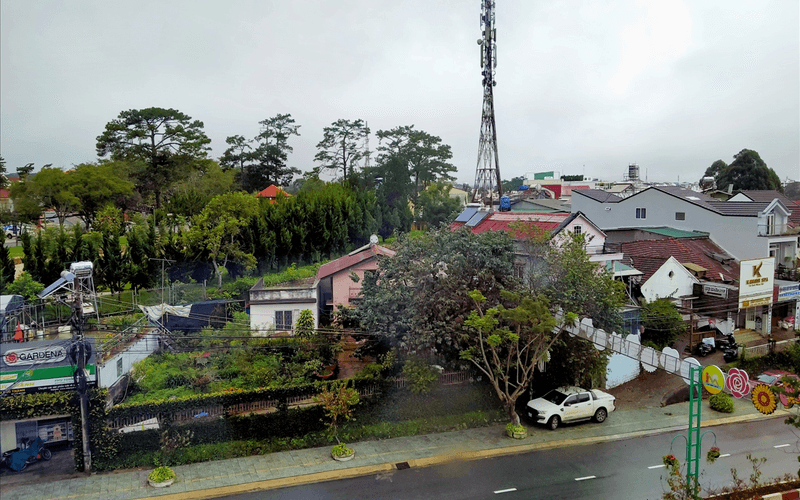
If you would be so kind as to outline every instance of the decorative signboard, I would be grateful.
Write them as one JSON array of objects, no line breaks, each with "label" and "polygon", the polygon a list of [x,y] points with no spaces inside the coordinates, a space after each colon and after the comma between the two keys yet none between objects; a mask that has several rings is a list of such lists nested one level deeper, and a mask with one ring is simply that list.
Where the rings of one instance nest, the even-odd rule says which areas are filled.
[{"label": "decorative signboard", "polygon": [[704,294],[707,295],[722,298],[728,298],[728,287],[708,283],[704,283],[702,289]]},{"label": "decorative signboard", "polygon": [[774,257],[767,257],[767,258],[744,260],[740,262],[739,303],[739,308],[744,309],[758,306],[771,304],[773,297],[774,265]]},{"label": "decorative signboard", "polygon": [[714,365],[708,365],[703,370],[701,379],[704,388],[712,395],[721,392],[725,384],[725,378],[724,374],[720,368]]},{"label": "decorative signboard", "polygon": [[[75,389],[75,362],[70,351],[74,343],[68,340],[55,340],[0,344],[0,392],[10,388],[9,394],[25,394],[48,391],[70,390]],[[90,386],[96,385],[96,370],[94,352],[94,339],[87,337],[86,342],[91,350],[86,365],[87,381]]]}]

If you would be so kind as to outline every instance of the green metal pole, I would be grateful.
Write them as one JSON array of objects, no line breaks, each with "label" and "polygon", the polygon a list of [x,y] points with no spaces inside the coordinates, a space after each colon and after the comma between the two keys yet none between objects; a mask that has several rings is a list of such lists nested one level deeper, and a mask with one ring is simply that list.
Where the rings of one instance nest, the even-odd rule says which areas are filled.
[{"label": "green metal pole", "polygon": [[689,421],[689,427],[687,435],[687,447],[686,451],[687,473],[687,488],[697,487],[699,480],[699,464],[701,437],[700,435],[701,417],[702,385],[701,379],[702,373],[702,366],[691,365],[689,370],[690,382],[689,386],[690,392]]}]

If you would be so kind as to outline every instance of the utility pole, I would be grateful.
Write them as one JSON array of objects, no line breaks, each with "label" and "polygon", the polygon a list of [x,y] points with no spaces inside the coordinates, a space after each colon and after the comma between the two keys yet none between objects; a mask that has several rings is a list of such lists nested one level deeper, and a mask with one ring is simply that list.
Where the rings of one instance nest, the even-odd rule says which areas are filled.
[{"label": "utility pole", "polygon": [[160,261],[162,265],[161,278],[162,276],[161,285],[161,303],[164,304],[164,288],[165,268],[165,262],[173,263],[177,261],[174,260],[158,258],[149,258],[149,260]]},{"label": "utility pole", "polygon": [[81,288],[79,281],[80,277],[74,276],[75,301],[73,308],[74,326],[76,331],[72,339],[76,342],[77,348],[77,386],[80,399],[80,403],[82,427],[82,448],[84,464],[84,471],[91,474],[91,459],[89,425],[89,409],[88,386],[86,375],[86,368],[87,356],[85,338],[83,331],[83,308]]},{"label": "utility pole", "polygon": [[478,155],[475,184],[472,196],[472,202],[480,202],[492,206],[493,193],[496,187],[499,199],[502,195],[502,186],[498,159],[496,129],[493,99],[493,88],[496,84],[494,76],[497,60],[496,36],[494,8],[495,0],[481,0],[481,14],[480,21],[482,33],[482,38],[477,41],[481,52],[481,59],[483,94],[483,103]]}]

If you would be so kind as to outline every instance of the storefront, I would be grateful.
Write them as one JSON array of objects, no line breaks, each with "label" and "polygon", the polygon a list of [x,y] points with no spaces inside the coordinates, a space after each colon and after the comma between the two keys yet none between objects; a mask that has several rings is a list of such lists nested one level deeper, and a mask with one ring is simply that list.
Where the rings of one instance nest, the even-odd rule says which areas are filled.
[{"label": "storefront", "polygon": [[771,317],[773,298],[774,269],[775,265],[773,256],[768,258],[745,260],[741,261],[740,267],[739,295],[738,300],[739,311],[744,313],[744,328],[769,334],[771,330],[772,322]]},{"label": "storefront", "polygon": [[800,283],[783,280],[775,280],[773,299],[772,318],[772,327],[776,330],[798,330],[798,325],[796,319],[800,314]]},{"label": "storefront", "polygon": [[16,448],[23,448],[38,437],[47,445],[51,447],[56,447],[70,444],[73,440],[73,431],[70,416],[66,415],[54,416],[43,419],[34,419],[15,421],[6,421],[0,422],[0,453]]}]

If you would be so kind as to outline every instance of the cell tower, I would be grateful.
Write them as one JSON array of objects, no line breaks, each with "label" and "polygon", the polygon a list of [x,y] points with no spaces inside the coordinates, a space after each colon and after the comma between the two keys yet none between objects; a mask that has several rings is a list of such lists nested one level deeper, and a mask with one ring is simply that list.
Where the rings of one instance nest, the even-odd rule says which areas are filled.
[{"label": "cell tower", "polygon": [[478,156],[475,181],[472,198],[472,202],[481,202],[491,207],[495,189],[497,192],[497,200],[502,196],[502,189],[497,149],[496,129],[493,99],[493,87],[497,84],[494,77],[497,61],[496,34],[495,25],[494,0],[481,0],[481,10],[480,23],[483,35],[478,41],[481,53],[481,63],[483,82],[483,104]]}]

